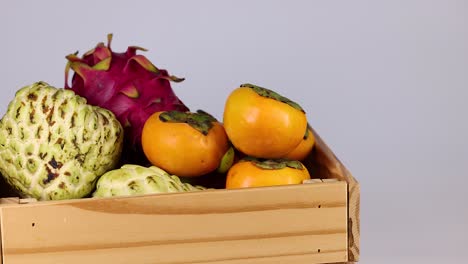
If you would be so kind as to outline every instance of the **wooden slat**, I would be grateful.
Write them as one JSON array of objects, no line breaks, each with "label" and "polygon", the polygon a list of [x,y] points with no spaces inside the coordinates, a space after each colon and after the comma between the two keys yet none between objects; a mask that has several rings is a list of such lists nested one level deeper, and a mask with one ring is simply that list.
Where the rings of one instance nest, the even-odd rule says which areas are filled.
[{"label": "wooden slat", "polygon": [[4,198],[0,198],[0,206],[2,206],[8,204],[19,204],[20,202],[20,198],[18,197],[6,197]]},{"label": "wooden slat", "polygon": [[[260,239],[241,241],[222,241],[204,242],[199,244],[193,243],[158,246],[153,245],[149,246],[95,249],[91,250],[61,251],[43,253],[17,254],[10,256],[7,263],[31,263],[33,259],[35,264],[64,263],[111,263],[115,264],[134,263],[142,264],[146,263],[177,264],[199,263],[208,264],[239,264],[276,263],[280,264],[289,263],[305,264],[316,263],[323,263],[335,259],[342,259],[346,256],[342,248],[318,253],[312,250],[296,249],[290,249],[301,243],[314,247],[323,243],[335,244],[339,237],[337,235],[325,237],[321,239],[309,236],[297,237],[292,237],[287,241],[282,238],[278,238],[281,242],[270,239]],[[283,243],[291,243],[291,247],[284,247]],[[241,248],[238,244],[243,243]]]},{"label": "wooden slat", "polygon": [[308,167],[312,177],[327,179],[336,179],[348,182],[348,223],[349,227],[348,246],[349,262],[355,262],[359,261],[360,247],[360,186],[358,182],[347,169],[322,139],[314,129],[313,131],[316,141],[316,142],[312,152],[304,163]]},{"label": "wooden slat", "polygon": [[239,190],[212,190],[188,193],[168,194],[121,198],[85,199],[66,201],[46,202],[0,207],[2,217],[2,235],[4,264],[29,263],[152,263],[171,264],[192,263],[215,264],[237,264],[250,263],[255,264],[278,263],[305,264],[347,261],[347,182],[331,182],[329,183],[243,189]]},{"label": "wooden slat", "polygon": [[306,184],[314,184],[318,183],[321,184],[323,183],[322,179],[312,178],[313,179],[309,179],[303,180],[303,182],[301,183]]},{"label": "wooden slat", "polygon": [[[20,203],[20,198],[18,197],[4,197],[0,198],[0,206],[4,206],[18,204]],[[2,249],[3,247],[1,241],[0,239],[0,264],[3,264],[2,258],[3,260],[3,254]],[[2,216],[0,210],[0,221],[1,223]],[[0,225],[0,227],[0,237],[1,235],[1,231],[2,229]],[[0,183],[1,185],[1,180]],[[5,188],[4,186],[3,188]]]},{"label": "wooden slat", "polygon": [[25,204],[37,202],[37,199],[35,198],[22,198],[24,199],[19,199],[19,203],[21,204]]}]

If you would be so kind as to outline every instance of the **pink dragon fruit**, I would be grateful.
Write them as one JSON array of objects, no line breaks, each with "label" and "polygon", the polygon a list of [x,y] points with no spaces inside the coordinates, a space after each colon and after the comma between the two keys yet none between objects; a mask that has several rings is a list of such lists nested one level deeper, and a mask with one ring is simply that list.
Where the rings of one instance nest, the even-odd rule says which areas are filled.
[{"label": "pink dragon fruit", "polygon": [[[68,60],[65,72],[65,88],[70,89],[79,95],[86,98],[89,104],[95,105],[112,111],[125,129],[125,142],[124,149],[133,153],[123,156],[130,159],[130,162],[142,164],[138,159],[144,158],[141,147],[141,136],[143,125],[150,115],[157,111],[170,110],[189,111],[188,107],[177,97],[171,87],[170,81],[179,82],[185,79],[169,75],[167,71],[156,67],[143,55],[136,54],[137,50],[147,51],[145,49],[135,46],[130,46],[125,53],[117,53],[112,51],[110,46],[113,35],[109,33],[107,46],[101,42],[93,49],[85,53],[82,58],[77,57],[78,52],[65,56]],[[69,86],[68,75],[71,68],[75,73]]]}]

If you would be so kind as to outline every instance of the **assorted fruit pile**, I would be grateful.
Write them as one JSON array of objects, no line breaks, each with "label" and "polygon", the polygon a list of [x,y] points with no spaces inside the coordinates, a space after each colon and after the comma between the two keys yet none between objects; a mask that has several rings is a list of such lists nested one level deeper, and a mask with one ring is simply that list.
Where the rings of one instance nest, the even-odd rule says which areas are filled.
[{"label": "assorted fruit pile", "polygon": [[[18,90],[0,121],[0,172],[7,183],[22,197],[31,197],[40,200],[51,200],[192,191],[219,188],[229,189],[294,184],[300,184],[311,177],[303,162],[314,146],[314,137],[303,107],[270,89],[251,84],[243,84],[233,90],[226,100],[222,122],[203,110],[190,110],[176,95],[171,86],[171,82],[180,82],[184,80],[156,67],[144,56],[136,53],[144,48],[130,46],[125,53],[115,53],[111,48],[112,35],[108,35],[108,44],[100,43],[80,58],[77,53],[66,56],[67,60],[64,88],[55,88],[41,80]],[[70,81],[68,77],[71,69],[74,73]]]}]

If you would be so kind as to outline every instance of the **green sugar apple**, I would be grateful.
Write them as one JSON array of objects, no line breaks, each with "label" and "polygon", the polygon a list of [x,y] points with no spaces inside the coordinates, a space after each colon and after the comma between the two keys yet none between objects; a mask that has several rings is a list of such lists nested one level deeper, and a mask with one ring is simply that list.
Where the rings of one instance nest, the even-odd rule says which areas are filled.
[{"label": "green sugar apple", "polygon": [[136,195],[176,192],[184,192],[202,190],[207,189],[201,186],[196,186],[182,182],[178,176],[168,174],[167,172],[155,166],[145,167],[139,165],[129,164],[125,164],[119,169],[111,170],[100,177],[97,183],[96,190],[93,194],[93,197],[129,196]]},{"label": "green sugar apple", "polygon": [[94,189],[98,178],[106,172],[115,168],[118,164],[122,150],[123,140],[123,128],[112,112],[105,109],[87,104],[86,99],[75,94],[72,90],[55,88],[44,82],[36,82],[17,91],[14,98],[9,104],[7,111],[0,121],[0,172],[8,183],[23,197],[35,198],[39,200],[55,200],[81,198],[90,194]]}]

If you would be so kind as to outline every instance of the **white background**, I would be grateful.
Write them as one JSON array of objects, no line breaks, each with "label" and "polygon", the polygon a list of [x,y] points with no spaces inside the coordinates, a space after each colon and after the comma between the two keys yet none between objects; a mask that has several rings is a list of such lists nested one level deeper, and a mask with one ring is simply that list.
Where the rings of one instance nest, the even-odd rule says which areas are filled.
[{"label": "white background", "polygon": [[145,54],[153,63],[175,75],[186,78],[185,82],[173,85],[174,90],[191,109],[204,109],[221,119],[225,97],[239,84],[249,82],[271,88],[300,103],[306,110],[310,122],[362,185],[361,218],[361,263],[465,263],[468,240],[467,172],[468,154],[468,1],[212,1],[0,1],[0,111],[2,116],[17,89],[40,80],[61,88],[64,83],[65,56],[78,50],[81,54],[95,46],[98,41],[106,41],[106,33],[114,32],[113,49],[121,52],[129,45],[137,45],[150,49]]}]

